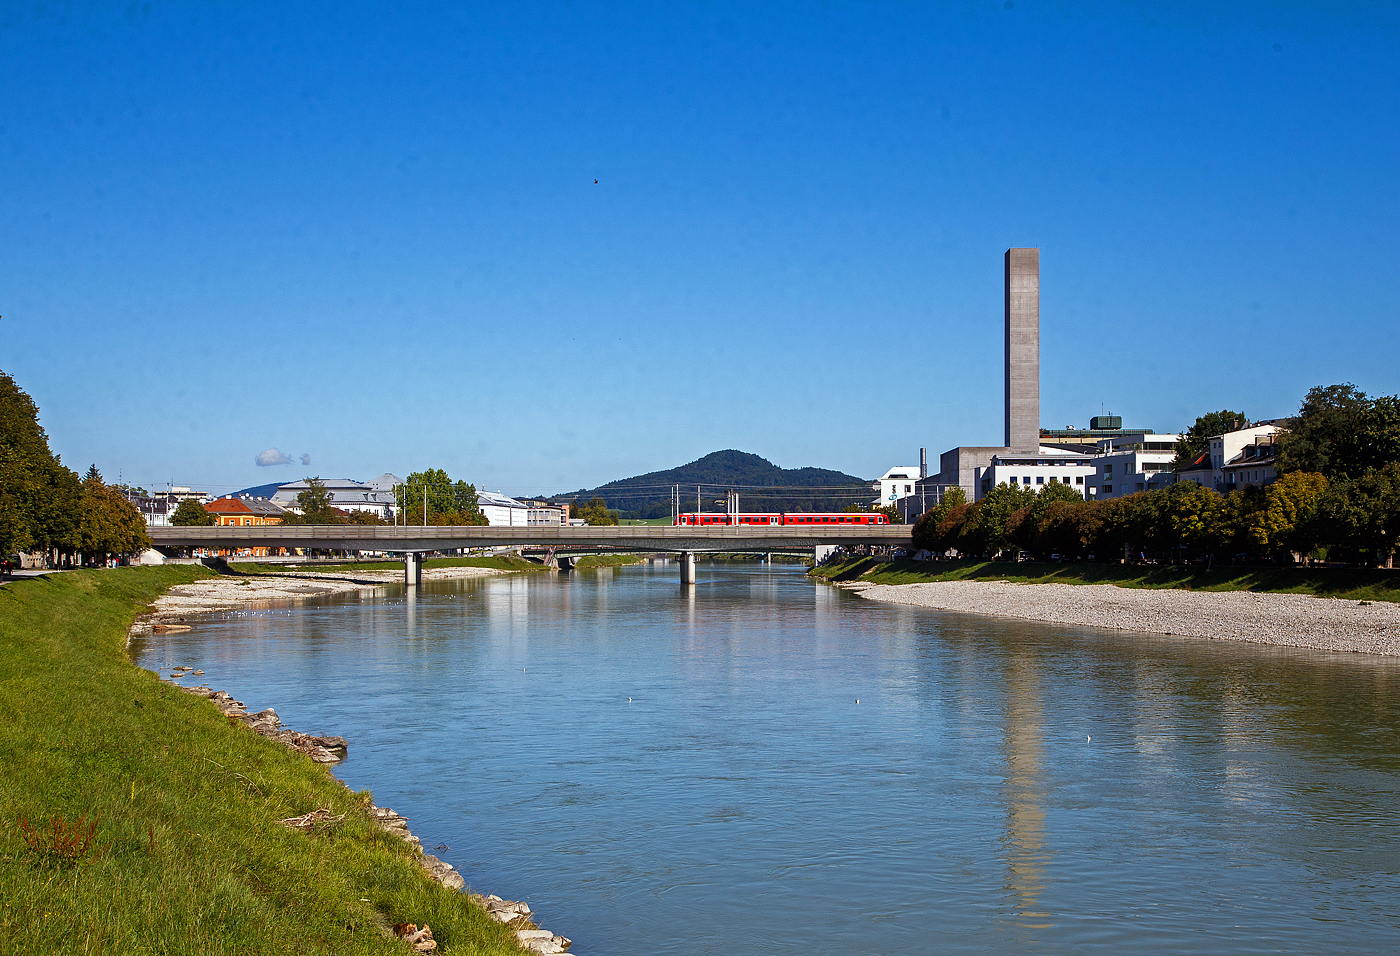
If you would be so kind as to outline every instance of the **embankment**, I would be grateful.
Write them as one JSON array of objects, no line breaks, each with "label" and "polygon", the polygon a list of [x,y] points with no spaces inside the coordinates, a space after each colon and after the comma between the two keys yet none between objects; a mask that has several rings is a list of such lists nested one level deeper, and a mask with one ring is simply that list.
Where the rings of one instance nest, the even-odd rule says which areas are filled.
[{"label": "embankment", "polygon": [[[211,573],[195,566],[73,572],[13,582],[0,591],[0,951],[31,954],[85,953],[398,954],[409,950],[391,931],[394,924],[430,924],[440,953],[519,954],[514,932],[469,899],[434,882],[419,864],[413,847],[375,822],[369,793],[353,794],[318,764],[228,718],[200,697],[183,692],[128,662],[125,646],[130,625],[168,588],[209,580]],[[317,813],[328,824],[304,830],[279,821]]]},{"label": "embankment", "polygon": [[1184,570],[1087,565],[967,564],[908,562],[881,563],[859,559],[817,568],[813,574],[856,590],[863,598],[941,610],[1051,623],[1390,656],[1400,655],[1400,601],[1391,572],[1344,569],[1275,569],[1194,573]]}]

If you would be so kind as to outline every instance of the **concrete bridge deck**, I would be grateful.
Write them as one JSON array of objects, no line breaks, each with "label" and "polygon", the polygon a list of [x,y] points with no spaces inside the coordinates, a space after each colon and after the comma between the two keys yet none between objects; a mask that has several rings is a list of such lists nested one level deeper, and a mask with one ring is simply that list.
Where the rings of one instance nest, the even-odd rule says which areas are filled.
[{"label": "concrete bridge deck", "polygon": [[237,548],[265,547],[387,552],[405,555],[405,581],[410,587],[421,582],[422,556],[424,552],[480,548],[526,548],[553,551],[590,551],[600,553],[672,552],[681,554],[681,581],[686,584],[694,584],[696,553],[774,552],[813,551],[823,547],[849,545],[910,546],[912,528],[908,525],[683,526],[542,527],[454,526],[405,527],[346,525],[268,525],[251,527],[152,527],[147,530],[156,547]]},{"label": "concrete bridge deck", "polygon": [[247,548],[252,547],[307,548],[401,553],[495,547],[578,548],[633,552],[762,552],[782,550],[811,550],[821,546],[858,545],[909,546],[912,528],[908,525],[832,526],[615,526],[567,528],[561,527],[439,526],[422,527],[335,525],[272,525],[253,527],[150,527],[147,532],[157,547]]}]

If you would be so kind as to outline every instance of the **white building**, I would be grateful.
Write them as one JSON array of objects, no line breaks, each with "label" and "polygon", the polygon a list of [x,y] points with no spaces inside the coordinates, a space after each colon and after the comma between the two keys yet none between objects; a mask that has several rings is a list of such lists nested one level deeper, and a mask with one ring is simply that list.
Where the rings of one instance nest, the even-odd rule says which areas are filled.
[{"label": "white building", "polygon": [[1246,484],[1264,485],[1276,479],[1277,435],[1284,430],[1277,422],[1261,422],[1210,438],[1206,450],[1192,465],[1176,472],[1176,480],[1189,480],[1222,493],[1234,490]]},{"label": "white building", "polygon": [[[395,498],[392,487],[403,482],[387,474],[374,481],[392,480],[389,489],[380,490],[367,483],[346,479],[321,479],[321,483],[330,495],[332,507],[345,511],[357,511],[372,512],[387,521],[393,518],[395,506]],[[297,496],[310,487],[308,481],[302,480],[280,486],[271,498],[272,502],[299,514],[300,509],[297,503]]]},{"label": "white building", "polygon": [[527,507],[527,525],[531,527],[554,527],[567,526],[564,509],[560,507],[535,505]]},{"label": "white building", "polygon": [[872,503],[874,507],[888,507],[904,497],[914,494],[916,484],[920,477],[920,468],[916,466],[897,466],[890,469],[871,486],[878,489],[879,497]]},{"label": "white building", "polygon": [[1059,483],[1068,485],[1084,497],[1088,481],[1096,473],[1092,455],[1042,447],[1038,455],[997,454],[992,456],[990,465],[976,469],[976,496],[978,501],[1001,483],[1016,487],[1029,487],[1038,493],[1047,485]]},{"label": "white building", "polygon": [[1100,441],[1094,461],[1097,471],[1088,484],[1088,496],[1099,500],[1114,498],[1167,486],[1173,482],[1172,462],[1175,456],[1175,445],[1181,436],[1146,433],[1141,435],[1122,436]]},{"label": "white building", "polygon": [[513,526],[525,527],[530,526],[530,508],[522,502],[508,497],[498,492],[478,491],[478,499],[480,510],[490,526]]}]

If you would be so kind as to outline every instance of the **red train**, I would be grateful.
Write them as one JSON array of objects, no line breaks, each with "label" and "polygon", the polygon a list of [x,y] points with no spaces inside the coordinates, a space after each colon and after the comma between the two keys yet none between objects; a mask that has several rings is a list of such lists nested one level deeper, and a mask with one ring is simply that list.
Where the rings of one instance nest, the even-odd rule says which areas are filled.
[{"label": "red train", "polygon": [[676,521],[676,525],[735,525],[774,526],[808,524],[881,525],[890,523],[886,515],[875,513],[742,513],[735,515],[720,513],[682,513]]}]

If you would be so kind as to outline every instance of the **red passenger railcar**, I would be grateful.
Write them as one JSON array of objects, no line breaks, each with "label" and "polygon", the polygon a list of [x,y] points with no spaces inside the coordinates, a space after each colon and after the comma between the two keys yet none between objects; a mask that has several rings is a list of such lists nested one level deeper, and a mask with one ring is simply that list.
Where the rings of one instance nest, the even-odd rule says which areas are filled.
[{"label": "red passenger railcar", "polygon": [[736,515],[723,513],[681,513],[676,521],[676,525],[729,525],[758,526],[820,525],[883,525],[889,523],[886,515],[877,513],[741,513]]}]

